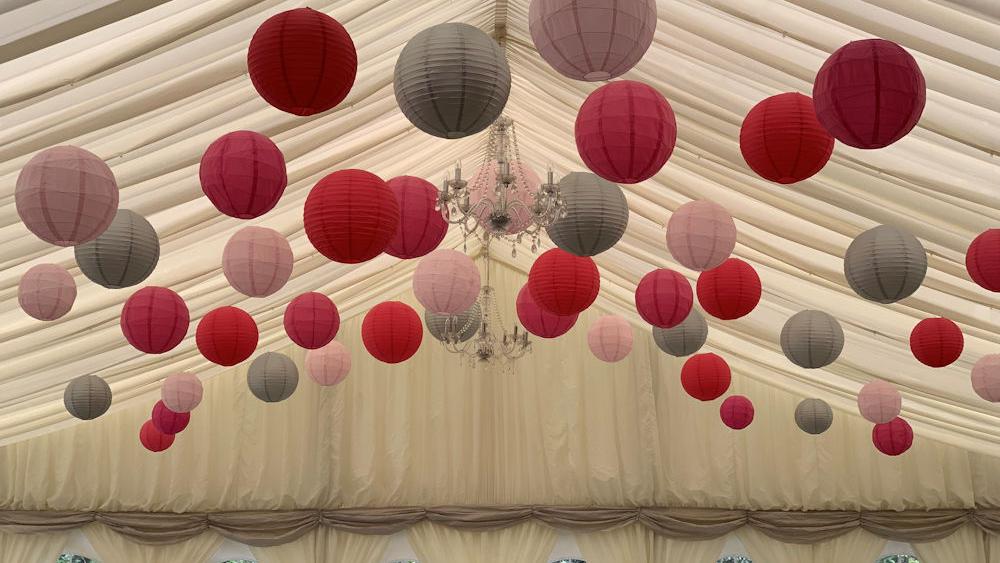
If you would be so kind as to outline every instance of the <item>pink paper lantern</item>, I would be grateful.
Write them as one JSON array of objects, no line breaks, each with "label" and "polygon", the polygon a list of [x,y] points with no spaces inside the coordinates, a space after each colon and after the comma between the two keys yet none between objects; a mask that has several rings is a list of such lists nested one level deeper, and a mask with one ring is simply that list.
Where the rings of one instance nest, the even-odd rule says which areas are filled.
[{"label": "pink paper lantern", "polygon": [[285,190],[287,183],[286,166],[283,154],[268,137],[254,131],[234,131],[226,134],[216,140],[207,148],[200,162],[199,175],[203,192],[219,211],[231,217],[246,219],[259,217],[274,208]]},{"label": "pink paper lantern", "polygon": [[385,248],[386,253],[398,258],[407,259],[424,256],[436,248],[446,235],[448,224],[440,210],[436,209],[438,192],[434,185],[424,179],[411,176],[402,176],[390,179],[387,183],[398,200],[400,213],[399,226],[394,237]]},{"label": "pink paper lantern", "polygon": [[324,346],[334,339],[339,330],[341,321],[337,307],[329,298],[322,294],[314,292],[310,292],[297,296],[286,308],[283,319],[284,328],[290,339],[298,345],[307,349],[316,349]]},{"label": "pink paper lantern", "polygon": [[308,351],[305,358],[306,371],[310,378],[322,386],[331,386],[340,383],[349,373],[351,366],[351,356],[349,350],[342,344],[336,341],[332,341],[321,348]]},{"label": "pink paper lantern", "polygon": [[[517,201],[524,205],[516,205],[507,209],[508,215],[503,215],[496,207],[498,197],[496,193],[497,177],[499,166],[497,162],[478,168],[468,186],[470,204],[474,209],[479,221],[487,228],[497,232],[505,232],[509,234],[515,234],[522,231],[532,223],[532,217],[528,209],[533,203],[541,184],[540,178],[527,164],[513,159],[509,164],[510,172],[514,178],[508,195],[511,201]],[[480,205],[483,200],[487,201]]]},{"label": "pink paper lantern", "polygon": [[750,425],[754,418],[755,411],[752,403],[747,397],[740,395],[735,395],[725,399],[720,407],[720,416],[725,425],[732,429],[739,430],[743,429]]},{"label": "pink paper lantern", "polygon": [[672,214],[667,226],[667,246],[674,259],[684,266],[697,271],[706,271],[721,265],[734,251],[736,240],[736,226],[730,214],[721,206],[708,200],[695,200],[682,205]]},{"label": "pink paper lantern", "polygon": [[148,450],[155,453],[168,449],[173,443],[176,436],[172,434],[166,434],[157,429],[152,420],[147,420],[142,426],[140,430],[139,436],[141,444]]},{"label": "pink paper lantern", "polygon": [[901,411],[901,394],[891,383],[881,380],[873,380],[863,386],[858,395],[857,400],[859,410],[863,417],[871,422],[878,424],[887,423],[897,417]]},{"label": "pink paper lantern", "polygon": [[622,317],[615,315],[607,315],[601,317],[594,322],[588,331],[587,339],[591,352],[600,360],[611,363],[621,361],[631,352],[633,344],[633,333],[631,325]]},{"label": "pink paper lantern", "polygon": [[654,326],[662,328],[670,328],[679,324],[687,317],[691,310],[693,302],[693,293],[689,281],[679,273],[669,269],[657,269],[645,275],[638,284],[635,293],[635,302],[637,311],[644,320]]},{"label": "pink paper lantern", "polygon": [[171,435],[179,433],[188,426],[191,416],[190,412],[179,413],[171,410],[161,400],[155,404],[152,413],[151,420],[156,429],[165,434]]},{"label": "pink paper lantern", "polygon": [[190,412],[199,405],[203,397],[203,388],[202,384],[196,375],[186,372],[180,372],[168,376],[164,381],[161,387],[161,401],[169,410],[179,413]]},{"label": "pink paper lantern", "polygon": [[291,248],[286,238],[276,231],[267,227],[248,226],[236,232],[226,244],[223,254],[223,271],[230,284],[239,292],[251,297],[265,297],[273,294],[282,288],[290,277],[293,268],[294,258]]},{"label": "pink paper lantern", "polygon": [[176,292],[164,287],[148,286],[133,293],[124,304],[120,317],[120,327],[127,341],[138,350],[150,354],[162,354],[175,348],[186,336],[190,321],[189,311],[184,301]]},{"label": "pink paper lantern", "polygon": [[421,259],[413,273],[413,291],[418,301],[427,309],[433,313],[455,315],[468,310],[478,298],[481,287],[481,280],[479,271],[473,260],[464,253],[450,249],[437,249]]},{"label": "pink paper lantern", "polygon": [[540,307],[534,300],[527,284],[519,291],[516,301],[516,311],[521,325],[531,334],[544,338],[555,338],[568,332],[575,324],[578,318],[578,314],[563,316],[552,313]]},{"label": "pink paper lantern", "polygon": [[55,264],[39,264],[31,268],[21,277],[18,287],[18,302],[23,311],[32,317],[39,320],[48,321],[59,319],[70,311],[77,295],[77,291],[74,279],[65,268]]},{"label": "pink paper lantern", "polygon": [[972,386],[975,392],[984,399],[991,402],[1000,402],[1000,354],[989,354],[979,359],[973,367],[971,375]]},{"label": "pink paper lantern", "polygon": [[876,448],[885,455],[896,456],[906,452],[912,445],[914,435],[911,427],[904,419],[897,417],[888,422],[874,425],[872,432],[872,441]]}]

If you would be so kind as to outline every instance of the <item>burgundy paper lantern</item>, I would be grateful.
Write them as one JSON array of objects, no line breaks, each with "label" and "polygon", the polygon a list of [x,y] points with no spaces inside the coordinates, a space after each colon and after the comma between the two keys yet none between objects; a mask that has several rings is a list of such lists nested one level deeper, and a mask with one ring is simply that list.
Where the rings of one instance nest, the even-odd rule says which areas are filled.
[{"label": "burgundy paper lantern", "polygon": [[398,201],[400,217],[397,231],[386,247],[384,252],[398,258],[407,259],[421,257],[436,249],[447,233],[448,224],[437,205],[438,190],[434,185],[424,179],[411,176],[399,176],[386,182]]},{"label": "burgundy paper lantern", "polygon": [[904,49],[893,42],[882,39],[868,39],[850,42],[833,53],[820,68],[814,82],[812,94],[818,120],[833,137],[850,146],[865,149],[882,148],[905,136],[917,123],[925,106],[926,88],[924,78],[914,58]]},{"label": "burgundy paper lantern", "polygon": [[670,328],[679,324],[687,317],[691,310],[693,301],[693,294],[689,281],[682,275],[675,271],[667,269],[658,269],[648,273],[640,280],[635,292],[635,300],[636,308],[642,318],[654,326],[661,328]]},{"label": "burgundy paper lantern", "polygon": [[74,279],[65,268],[55,264],[40,264],[30,268],[21,278],[18,285],[18,302],[23,311],[32,317],[39,320],[48,321],[59,319],[71,310],[77,294],[77,290]]},{"label": "burgundy paper lantern", "polygon": [[575,136],[579,154],[590,170],[602,177],[616,183],[636,184],[654,176],[668,160],[675,146],[677,130],[674,113],[666,99],[652,87],[639,82],[624,80],[606,84],[590,94],[579,110],[575,124]]},{"label": "burgundy paper lantern", "polygon": [[225,245],[222,259],[223,273],[233,288],[250,297],[266,297],[279,291],[287,282],[293,270],[294,258],[290,245],[283,235],[270,228],[255,226],[247,226],[236,232]]},{"label": "burgundy paper lantern", "polygon": [[339,329],[341,321],[337,307],[329,298],[322,294],[314,292],[309,292],[298,296],[289,303],[284,312],[283,322],[285,330],[290,339],[298,345],[307,349],[315,349],[323,347],[334,339]]},{"label": "burgundy paper lantern", "polygon": [[988,354],[979,359],[973,366],[971,374],[971,381],[974,391],[983,399],[995,403],[1000,401],[1000,354]]},{"label": "burgundy paper lantern", "polygon": [[681,383],[686,392],[691,396],[702,401],[711,401],[723,395],[729,388],[731,381],[731,369],[724,359],[713,353],[702,353],[693,355],[685,361],[681,371]]},{"label": "burgundy paper lantern", "polygon": [[725,399],[720,407],[720,416],[725,425],[732,429],[739,430],[743,429],[750,425],[753,420],[755,412],[752,402],[746,397],[741,395],[734,395]]},{"label": "burgundy paper lantern", "polygon": [[190,321],[189,311],[184,301],[176,292],[164,287],[148,286],[133,293],[124,304],[120,317],[120,326],[127,341],[138,350],[150,354],[161,354],[173,349],[183,340],[187,333]]},{"label": "burgundy paper lantern", "polygon": [[531,334],[544,338],[555,338],[568,332],[575,324],[578,318],[578,314],[566,315],[557,315],[546,310],[537,305],[531,295],[530,290],[526,283],[520,290],[516,300],[516,311],[521,325]]},{"label": "burgundy paper lantern", "polygon": [[152,413],[151,420],[156,429],[165,434],[173,435],[183,431],[189,423],[191,415],[189,411],[181,413],[170,410],[161,399],[154,406]]},{"label": "burgundy paper lantern", "polygon": [[266,20],[257,30],[250,41],[247,57],[249,75],[256,90],[267,102],[276,108],[295,115],[306,116],[324,112],[336,106],[345,99],[352,87],[357,73],[357,54],[352,38],[339,22],[323,13],[309,8],[298,8],[279,13]]},{"label": "burgundy paper lantern", "polygon": [[173,444],[175,437],[173,434],[166,434],[157,429],[152,420],[147,420],[142,426],[139,433],[140,442],[146,449],[154,453],[163,451],[167,449]]},{"label": "burgundy paper lantern", "polygon": [[795,92],[788,92],[769,97],[755,105],[746,116],[742,124],[739,139],[741,152],[748,166],[765,179],[783,184],[789,184],[805,180],[820,171],[830,158],[834,145],[834,139],[817,121],[811,97]]},{"label": "burgundy paper lantern", "polygon": [[256,348],[258,341],[258,328],[252,317],[241,309],[229,305],[212,310],[200,321],[196,330],[196,342],[199,350],[205,358],[214,363],[225,366],[233,366],[249,358]]},{"label": "burgundy paper lantern", "polygon": [[904,419],[897,417],[888,422],[874,425],[872,432],[872,441],[876,448],[885,455],[894,456],[900,455],[908,450],[912,445],[914,435],[911,427]]},{"label": "burgundy paper lantern", "polygon": [[382,362],[393,364],[407,360],[415,354],[422,342],[423,328],[419,315],[409,305],[396,301],[389,301],[378,304],[365,315],[362,325],[362,337],[364,345],[371,355]]},{"label": "burgundy paper lantern", "polygon": [[968,247],[966,255],[966,268],[972,280],[985,289],[995,292],[1000,292],[1000,229],[988,229],[976,237]]},{"label": "burgundy paper lantern", "polygon": [[349,169],[334,172],[320,180],[312,189],[307,197],[304,208],[304,224],[307,237],[317,250],[331,260],[343,263],[361,263],[378,256],[395,236],[399,226],[400,214],[399,204],[391,188],[378,176],[362,170]]},{"label": "burgundy paper lantern", "polygon": [[222,136],[209,145],[200,162],[199,175],[203,192],[218,210],[228,216],[243,219],[259,217],[274,208],[287,186],[286,163],[280,150],[267,136],[251,131],[233,131]]},{"label": "burgundy paper lantern", "polygon": [[632,327],[626,319],[616,315],[606,315],[599,318],[593,323],[588,331],[587,337],[588,345],[594,356],[605,362],[613,363],[624,359],[631,352],[633,344],[633,334]]},{"label": "burgundy paper lantern", "polygon": [[597,297],[600,287],[600,276],[595,262],[589,257],[579,257],[557,248],[547,251],[537,258],[530,269],[527,283],[533,299],[537,305],[549,312],[563,316],[578,314],[589,307]]},{"label": "burgundy paper lantern", "polygon": [[933,367],[944,367],[956,361],[962,353],[964,346],[964,339],[961,329],[951,319],[941,318],[927,318],[917,323],[910,334],[910,348],[915,358],[923,364]]},{"label": "burgundy paper lantern", "polygon": [[898,390],[889,382],[882,380],[873,380],[862,387],[858,394],[857,400],[859,411],[865,419],[877,424],[886,423],[900,415],[902,397]]},{"label": "burgundy paper lantern", "polygon": [[321,386],[331,386],[340,383],[349,373],[351,366],[351,358],[350,351],[342,344],[336,341],[332,341],[321,348],[307,351],[305,359],[305,366],[308,376]]},{"label": "burgundy paper lantern", "polygon": [[169,375],[164,381],[161,388],[161,400],[168,409],[176,413],[190,412],[200,404],[203,396],[203,386],[197,376],[191,373],[182,372]]},{"label": "burgundy paper lantern", "polygon": [[699,303],[706,312],[720,319],[729,320],[740,318],[751,312],[757,305],[761,297],[761,281],[753,267],[738,258],[729,258],[716,268],[704,272],[699,275],[696,286]]}]

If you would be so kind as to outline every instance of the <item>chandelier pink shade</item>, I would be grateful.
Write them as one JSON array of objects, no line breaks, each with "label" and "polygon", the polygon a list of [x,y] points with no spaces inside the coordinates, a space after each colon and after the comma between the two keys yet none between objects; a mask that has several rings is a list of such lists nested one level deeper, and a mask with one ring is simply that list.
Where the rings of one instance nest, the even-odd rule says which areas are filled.
[{"label": "chandelier pink shade", "polygon": [[60,318],[70,311],[77,295],[77,290],[74,279],[65,268],[55,264],[40,264],[30,268],[20,279],[18,287],[18,302],[23,311],[35,319],[46,321],[52,321]]},{"label": "chandelier pink shade", "polygon": [[294,260],[292,250],[286,238],[275,230],[266,227],[248,226],[235,233],[226,244],[223,254],[223,271],[230,284],[239,292],[251,297],[265,297],[273,294],[282,288],[291,276]]},{"label": "chandelier pink shade", "polygon": [[[534,195],[538,190],[541,184],[541,179],[533,169],[525,163],[514,159],[510,164],[510,171],[514,178],[512,190],[507,193],[513,199],[521,202],[525,207],[519,206],[507,209],[511,214],[510,221],[505,230],[508,234],[515,234],[521,232],[531,224],[532,218],[527,210],[534,201]],[[488,225],[490,214],[497,202],[498,197],[495,191],[497,185],[498,163],[494,162],[489,165],[480,167],[469,182],[469,204],[474,207],[484,199],[494,205],[484,205],[476,209],[476,215],[481,224]]]}]

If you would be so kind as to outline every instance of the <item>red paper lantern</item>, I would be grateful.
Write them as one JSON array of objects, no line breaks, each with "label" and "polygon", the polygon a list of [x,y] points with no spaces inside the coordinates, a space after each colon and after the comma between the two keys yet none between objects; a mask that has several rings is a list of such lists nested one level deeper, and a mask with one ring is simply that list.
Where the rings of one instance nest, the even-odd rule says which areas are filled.
[{"label": "red paper lantern", "polygon": [[516,311],[521,325],[531,334],[544,338],[555,338],[568,332],[575,324],[578,318],[577,314],[562,316],[549,312],[539,306],[532,297],[529,288],[526,284],[520,289],[516,301]]},{"label": "red paper lantern", "polygon": [[176,347],[187,334],[190,321],[189,311],[184,301],[176,292],[164,287],[149,286],[139,290],[132,294],[125,303],[120,316],[120,326],[127,341],[138,350],[151,354],[162,354]]},{"label": "red paper lantern", "polygon": [[961,330],[955,322],[945,318],[927,318],[917,323],[910,334],[910,348],[915,358],[923,364],[933,367],[944,367],[956,361],[962,353],[964,346],[964,338]]},{"label": "red paper lantern", "polygon": [[845,144],[862,149],[882,148],[905,136],[917,123],[924,109],[926,94],[925,80],[914,58],[904,49],[893,42],[882,39],[868,39],[848,43],[833,53],[820,68],[814,82],[812,95],[818,120],[831,135]]},{"label": "red paper lantern", "polygon": [[609,83],[592,92],[580,108],[575,124],[575,134],[578,152],[588,168],[601,177],[617,183],[634,184],[654,176],[668,160],[675,146],[677,128],[673,110],[665,98],[652,87],[636,81],[622,80]]},{"label": "red paper lantern", "polygon": [[967,270],[972,280],[985,289],[995,292],[1000,292],[1000,229],[988,229],[976,237],[968,247],[966,255],[966,264]]},{"label": "red paper lantern", "polygon": [[257,325],[249,314],[238,308],[230,306],[224,306],[211,311],[200,321],[196,330],[196,342],[199,350],[205,358],[214,363],[225,366],[233,366],[249,358],[256,348],[259,334]]},{"label": "red paper lantern", "polygon": [[165,434],[171,435],[176,434],[184,430],[190,422],[191,412],[180,413],[170,410],[160,399],[154,406],[152,412],[151,421],[157,430]]},{"label": "red paper lantern", "polygon": [[635,293],[635,302],[637,310],[642,318],[654,326],[662,328],[671,328],[682,322],[691,311],[693,300],[693,294],[689,281],[682,275],[675,271],[667,269],[657,269],[645,275],[637,286]]},{"label": "red paper lantern", "polygon": [[306,235],[317,250],[331,260],[343,263],[358,263],[367,261],[379,255],[394,237],[399,226],[400,212],[399,205],[391,188],[378,176],[362,170],[349,169],[334,172],[320,180],[308,194],[304,208],[304,224]]},{"label": "red paper lantern", "polygon": [[546,311],[562,316],[576,315],[589,307],[597,297],[600,287],[600,276],[595,262],[589,257],[579,257],[557,248],[547,251],[537,258],[529,271],[528,286],[535,303]]},{"label": "red paper lantern", "polygon": [[731,369],[724,359],[713,353],[701,353],[689,357],[681,368],[681,383],[686,392],[691,396],[702,401],[711,401],[723,395],[729,388],[731,381]]},{"label": "red paper lantern", "polygon": [[716,268],[700,273],[696,286],[699,303],[706,312],[720,319],[731,320],[739,318],[751,312],[757,305],[761,297],[761,281],[753,267],[738,258],[729,258]]},{"label": "red paper lantern", "polygon": [[811,97],[795,92],[788,92],[769,97],[755,105],[746,116],[742,124],[740,134],[740,148],[745,161],[759,176],[774,182],[789,184],[805,180],[820,171],[830,158],[834,145],[834,138],[818,123]]},{"label": "red paper lantern", "polygon": [[752,403],[747,397],[740,395],[735,395],[725,399],[720,407],[720,416],[725,425],[736,430],[740,430],[745,428],[750,425],[754,418],[755,411]]},{"label": "red paper lantern", "polygon": [[398,201],[400,212],[400,218],[398,228],[393,238],[385,248],[386,253],[401,259],[407,259],[421,257],[436,249],[447,233],[448,224],[437,205],[438,190],[434,185],[424,179],[411,176],[401,176],[389,180],[387,183]]},{"label": "red paper lantern", "polygon": [[146,449],[152,452],[160,452],[166,450],[173,444],[175,437],[173,434],[164,434],[156,428],[152,420],[147,420],[142,426],[139,433],[140,442]]},{"label": "red paper lantern", "polygon": [[419,315],[409,305],[396,301],[389,301],[378,304],[365,315],[362,325],[362,337],[364,345],[371,355],[382,362],[393,364],[407,360],[415,354],[422,342],[423,328]]},{"label": "red paper lantern", "polygon": [[293,342],[306,349],[317,349],[324,346],[334,339],[339,329],[341,320],[336,305],[327,296],[314,292],[309,292],[298,296],[290,302],[285,311],[283,321],[286,333]]},{"label": "red paper lantern", "polygon": [[266,20],[257,30],[251,39],[247,55],[247,66],[252,83],[259,94],[270,104],[280,110],[297,115],[308,116],[329,110],[345,99],[354,83],[357,71],[357,54],[352,38],[339,22],[323,13],[307,8],[300,8],[279,13]]},{"label": "red paper lantern", "polygon": [[897,456],[905,452],[911,447],[914,435],[911,427],[903,418],[897,417],[886,423],[878,424],[874,425],[872,432],[872,439],[873,443],[878,450],[884,454],[891,456]]},{"label": "red paper lantern", "polygon": [[267,136],[251,131],[235,131],[224,135],[212,143],[202,156],[199,169],[200,182],[204,193],[219,211],[229,216],[244,219],[259,217],[274,208],[287,186],[286,163],[280,150]]}]

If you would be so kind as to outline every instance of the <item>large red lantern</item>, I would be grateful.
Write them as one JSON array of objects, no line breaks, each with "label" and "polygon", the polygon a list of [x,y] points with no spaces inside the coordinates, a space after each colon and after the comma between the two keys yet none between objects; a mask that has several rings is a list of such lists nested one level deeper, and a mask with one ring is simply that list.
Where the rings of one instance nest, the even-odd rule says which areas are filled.
[{"label": "large red lantern", "polygon": [[156,429],[165,434],[176,434],[184,430],[189,423],[191,416],[190,412],[179,413],[171,410],[160,400],[153,407],[151,419]]},{"label": "large red lantern", "polygon": [[378,304],[365,315],[362,325],[362,337],[364,345],[371,355],[382,362],[393,364],[407,360],[415,354],[422,342],[423,328],[419,315],[409,306],[397,301],[389,301]]},{"label": "large red lantern", "polygon": [[320,180],[308,194],[304,207],[304,224],[306,235],[317,250],[331,260],[343,263],[361,263],[378,256],[395,236],[399,224],[400,214],[399,205],[390,187],[376,175],[363,170],[350,169],[334,172]]},{"label": "large red lantern", "polygon": [[540,307],[552,313],[563,316],[576,315],[589,307],[597,297],[600,287],[600,276],[595,262],[589,257],[579,257],[558,248],[554,248],[547,251],[537,258],[530,269],[527,284],[534,300]]},{"label": "large red lantern", "polygon": [[711,401],[723,395],[729,388],[731,381],[731,369],[724,359],[713,353],[702,353],[693,355],[685,361],[681,371],[681,383],[686,392],[691,396],[702,401]]},{"label": "large red lantern", "polygon": [[769,97],[755,105],[746,116],[742,124],[739,139],[741,152],[748,166],[764,179],[783,184],[789,184],[805,180],[820,171],[830,158],[834,145],[834,139],[816,119],[812,98],[796,92],[788,92]]},{"label": "large red lantern", "polygon": [[693,300],[693,294],[689,281],[682,275],[675,271],[667,269],[657,269],[645,275],[638,284],[635,293],[635,302],[637,310],[642,318],[654,326],[661,328],[671,328],[682,322],[691,311]]},{"label": "large red lantern", "polygon": [[120,327],[127,341],[138,350],[151,354],[159,354],[167,352],[177,346],[187,334],[190,321],[189,311],[184,301],[176,292],[164,287],[149,286],[139,290],[132,294],[125,303],[120,316]]},{"label": "large red lantern", "polygon": [[916,359],[926,365],[933,367],[944,367],[956,361],[962,353],[964,346],[964,338],[961,330],[956,323],[946,318],[927,318],[917,323],[911,332],[909,339],[911,351]]},{"label": "large red lantern", "polygon": [[200,321],[196,330],[196,342],[199,350],[205,358],[214,363],[225,366],[233,366],[249,358],[256,348],[259,334],[257,325],[251,316],[241,309],[229,305],[212,310]]},{"label": "large red lantern", "polygon": [[988,229],[976,237],[968,247],[966,255],[966,268],[972,280],[985,289],[995,292],[1000,292],[1000,229]]},{"label": "large red lantern", "polygon": [[254,131],[235,131],[224,135],[212,143],[202,156],[199,169],[200,182],[204,193],[219,211],[229,216],[244,219],[259,217],[274,208],[287,186],[286,163],[280,149],[267,137]]},{"label": "large red lantern", "polygon": [[622,80],[609,83],[591,93],[580,108],[575,124],[575,134],[578,151],[582,159],[591,171],[604,178],[617,183],[634,184],[654,176],[668,160],[675,146],[677,127],[673,110],[665,98],[653,88],[640,82]]},{"label": "large red lantern", "polygon": [[757,305],[761,297],[761,281],[753,267],[738,258],[729,258],[716,268],[700,273],[696,286],[699,303],[706,312],[720,319],[727,320],[737,319],[751,312]]},{"label": "large red lantern", "polygon": [[747,397],[740,395],[735,395],[725,399],[720,407],[720,416],[725,425],[732,429],[739,430],[743,429],[750,425],[754,418],[755,411],[752,403]]},{"label": "large red lantern", "polygon": [[903,418],[897,417],[886,423],[878,424],[874,425],[872,432],[872,441],[876,448],[885,455],[894,456],[898,456],[905,452],[911,447],[914,435],[911,427]]},{"label": "large red lantern", "polygon": [[527,285],[524,285],[518,293],[516,301],[516,311],[521,325],[532,334],[544,338],[555,338],[568,332],[575,324],[578,318],[577,314],[563,316],[552,313],[540,307],[535,302]]},{"label": "large red lantern", "polygon": [[166,434],[157,429],[152,420],[147,420],[142,426],[139,433],[140,443],[148,450],[152,452],[161,452],[167,449],[173,444],[175,437],[173,434]]},{"label": "large red lantern", "polygon": [[401,259],[407,259],[421,257],[436,249],[447,233],[448,224],[437,207],[438,190],[434,185],[424,179],[411,176],[400,176],[389,180],[387,184],[394,194],[399,204],[400,218],[396,233],[385,249],[386,253]]},{"label": "large red lantern", "polygon": [[266,20],[257,30],[250,41],[247,57],[249,75],[256,90],[268,103],[280,110],[297,115],[308,116],[329,110],[345,99],[352,87],[357,73],[357,56],[354,44],[346,29],[337,21],[323,13],[309,8],[300,8],[279,13]]},{"label": "large red lantern", "polygon": [[317,349],[324,346],[334,339],[339,329],[341,321],[337,307],[327,296],[316,292],[309,292],[298,296],[286,307],[283,319],[284,328],[290,339],[298,345],[307,349]]}]

